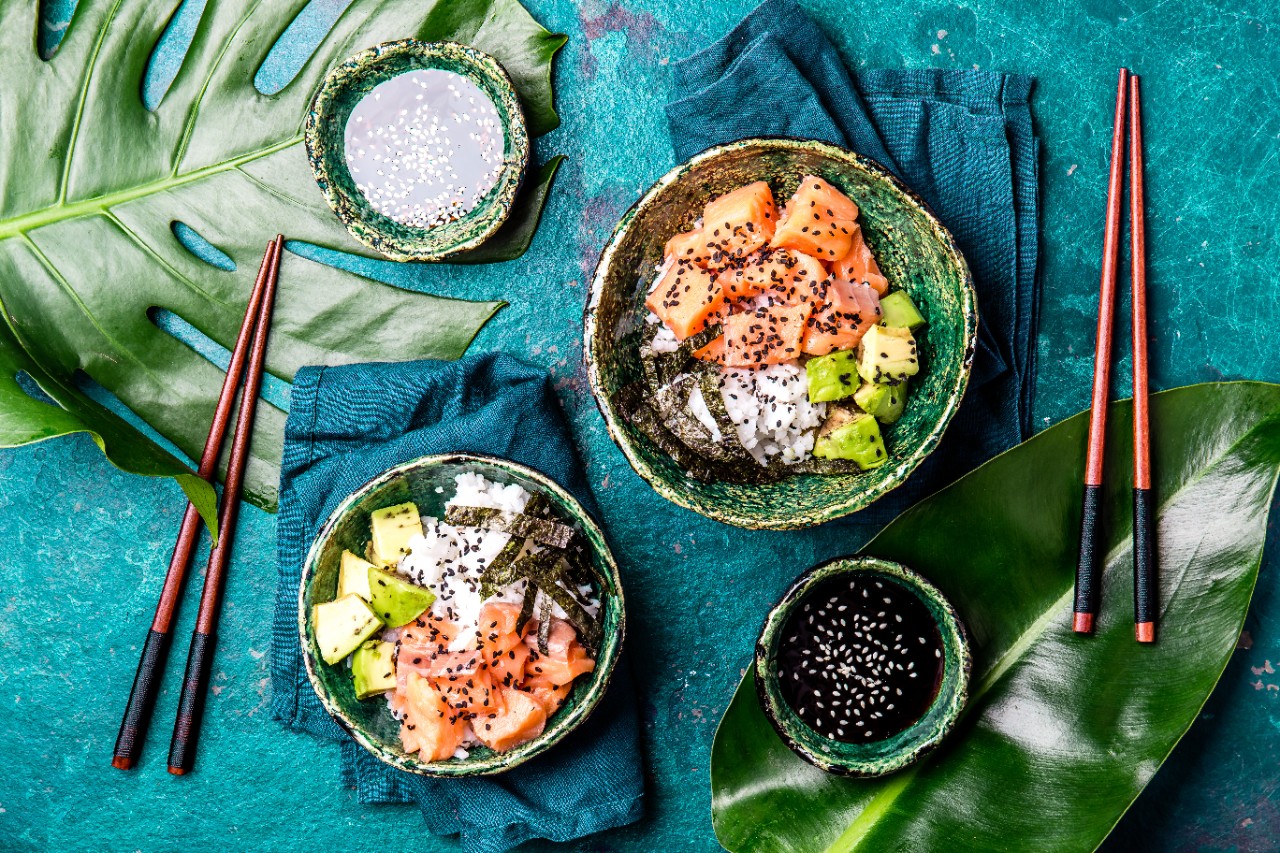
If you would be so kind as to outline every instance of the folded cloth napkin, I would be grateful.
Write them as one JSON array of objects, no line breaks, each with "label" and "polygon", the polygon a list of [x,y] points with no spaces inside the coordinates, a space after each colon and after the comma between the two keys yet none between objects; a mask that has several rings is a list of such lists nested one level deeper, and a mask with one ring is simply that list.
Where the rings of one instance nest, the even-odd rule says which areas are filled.
[{"label": "folded cloth napkin", "polygon": [[306,676],[297,633],[298,589],[305,556],[319,527],[341,500],[368,480],[395,464],[433,453],[467,451],[502,457],[533,467],[562,485],[592,512],[595,508],[568,436],[563,417],[546,372],[503,354],[485,354],[451,362],[428,361],[302,368],[295,376],[285,434],[278,517],[278,585],[272,629],[272,714],[292,728],[342,742],[343,780],[357,789],[360,803],[417,802],[431,833],[459,836],[468,853],[499,853],[535,837],[565,841],[635,821],[640,817],[643,785],[634,690],[625,660],[617,669],[605,698],[585,723],[548,752],[502,775],[442,781],[385,766],[352,741],[323,709]]},{"label": "folded cloth napkin", "polygon": [[954,236],[973,273],[980,317],[978,346],[968,392],[939,448],[902,488],[845,523],[879,527],[916,500],[1032,434],[1037,304],[1038,141],[1033,134],[1029,101],[1031,77],[982,71],[902,70],[849,71],[820,27],[791,0],[765,0],[723,39],[672,66],[672,95],[666,111],[677,160],[683,160],[712,145],[752,136],[812,137],[844,146],[879,162],[919,194]]}]

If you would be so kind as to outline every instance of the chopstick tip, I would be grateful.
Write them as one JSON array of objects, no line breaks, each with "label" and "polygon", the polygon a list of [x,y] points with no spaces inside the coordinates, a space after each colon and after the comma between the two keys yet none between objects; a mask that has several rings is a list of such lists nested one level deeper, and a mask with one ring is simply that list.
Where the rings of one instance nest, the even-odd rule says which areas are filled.
[{"label": "chopstick tip", "polygon": [[1073,616],[1073,632],[1081,634],[1092,634],[1094,627],[1094,614],[1085,612],[1075,612]]},{"label": "chopstick tip", "polygon": [[1135,624],[1135,636],[1137,641],[1144,644],[1153,643],[1155,640],[1155,627],[1154,622],[1139,622]]},{"label": "chopstick tip", "polygon": [[171,766],[168,767],[168,771],[171,775],[180,776],[185,775],[186,771],[185,769],[180,767]]},{"label": "chopstick tip", "polygon": [[113,757],[112,764],[113,768],[124,770],[131,770],[135,765],[134,760],[130,757],[122,755],[117,755]]}]

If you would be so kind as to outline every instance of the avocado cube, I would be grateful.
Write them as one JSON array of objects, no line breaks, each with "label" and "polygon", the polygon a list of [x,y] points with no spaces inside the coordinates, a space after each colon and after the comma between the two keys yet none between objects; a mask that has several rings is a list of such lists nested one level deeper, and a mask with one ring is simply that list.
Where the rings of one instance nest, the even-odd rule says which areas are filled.
[{"label": "avocado cube", "polygon": [[413,620],[434,603],[435,599],[434,593],[386,570],[372,566],[368,570],[368,581],[371,594],[370,603],[375,614],[389,627],[399,627]]},{"label": "avocado cube", "polygon": [[889,327],[902,327],[913,331],[925,325],[926,321],[909,296],[905,291],[899,290],[888,294],[879,301],[882,313],[881,325]]},{"label": "avocado cube", "polygon": [[414,503],[407,502],[374,511],[370,516],[372,539],[370,555],[375,563],[384,566],[394,565],[409,552],[408,544],[411,539],[422,534],[422,527],[418,509]]},{"label": "avocado cube", "polygon": [[871,383],[864,383],[854,395],[854,401],[862,410],[871,415],[884,424],[894,423],[899,419],[904,409],[907,395],[907,380],[897,385],[890,385]]},{"label": "avocado cube", "polygon": [[355,652],[352,658],[352,673],[357,699],[362,699],[394,689],[396,685],[396,673],[394,660],[395,644],[387,641],[371,640],[361,645]]},{"label": "avocado cube", "polygon": [[878,423],[872,415],[859,413],[847,418],[843,424],[820,436],[815,443],[813,455],[820,458],[853,460],[862,470],[869,470],[885,464],[888,460]]},{"label": "avocado cube", "polygon": [[356,594],[366,601],[370,601],[370,592],[368,584],[368,569],[373,568],[372,564],[349,551],[344,550],[341,557],[338,591],[339,597],[349,594]]},{"label": "avocado cube", "polygon": [[897,385],[919,372],[916,342],[910,331],[906,328],[878,326],[870,327],[863,337],[858,346],[858,373],[864,381],[880,384]]},{"label": "avocado cube", "polygon": [[317,645],[325,662],[332,665],[341,661],[381,628],[382,624],[366,602],[356,594],[349,594],[330,602],[314,605],[312,613],[312,627]]},{"label": "avocado cube", "polygon": [[809,401],[814,403],[835,401],[852,395],[858,389],[859,381],[856,352],[852,350],[838,350],[825,355],[813,358],[806,365]]}]

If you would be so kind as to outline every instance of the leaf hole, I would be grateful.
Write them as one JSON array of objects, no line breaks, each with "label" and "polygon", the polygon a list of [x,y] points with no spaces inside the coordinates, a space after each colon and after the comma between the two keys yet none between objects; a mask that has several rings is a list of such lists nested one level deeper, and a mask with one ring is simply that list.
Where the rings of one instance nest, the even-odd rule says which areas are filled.
[{"label": "leaf hole", "polygon": [[77,8],[79,0],[40,0],[37,13],[36,49],[40,58],[46,62],[52,59],[62,42]]},{"label": "leaf hole", "polygon": [[262,95],[273,95],[281,91],[293,81],[353,0],[312,0],[301,9],[271,47],[255,75],[254,86]]},{"label": "leaf hole", "polygon": [[[179,315],[167,309],[154,306],[148,309],[148,317],[157,328],[175,338],[222,371],[226,371],[231,361],[231,352],[226,348]],[[264,370],[259,398],[282,411],[288,412],[292,385]]]},{"label": "leaf hole", "polygon": [[174,443],[160,434],[123,402],[111,391],[100,384],[81,368],[76,368],[72,377],[75,387],[82,393],[100,406],[124,421],[151,441],[194,470],[197,464]]},{"label": "leaf hole", "polygon": [[35,379],[25,370],[18,370],[14,375],[15,382],[23,392],[36,401],[60,407],[58,403],[44,391]]},{"label": "leaf hole", "polygon": [[191,227],[180,221],[173,221],[170,227],[175,237],[193,256],[218,269],[225,271],[232,272],[236,270],[237,266],[232,258],[201,235]]},{"label": "leaf hole", "polygon": [[153,47],[143,76],[141,92],[142,102],[147,110],[154,111],[158,108],[178,75],[198,28],[208,0],[182,0],[173,13],[168,23]]}]

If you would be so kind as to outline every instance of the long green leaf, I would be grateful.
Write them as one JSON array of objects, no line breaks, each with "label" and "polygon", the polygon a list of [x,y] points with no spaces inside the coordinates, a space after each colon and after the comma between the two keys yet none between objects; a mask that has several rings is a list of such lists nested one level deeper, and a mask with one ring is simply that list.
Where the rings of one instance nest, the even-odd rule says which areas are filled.
[{"label": "long green leaf", "polygon": [[[556,127],[550,80],[551,61],[565,39],[540,27],[516,0],[358,0],[346,9],[292,82],[270,97],[255,90],[252,79],[270,49],[308,0],[225,0],[208,4],[177,76],[155,112],[145,109],[140,94],[145,69],[172,7],[139,0],[80,3],[57,53],[46,63],[32,42],[38,3],[0,3],[0,52],[6,59],[0,80],[0,113],[10,131],[0,142],[0,303],[5,321],[0,346],[0,444],[14,445],[77,431],[89,432],[116,465],[138,473],[176,477],[207,511],[213,494],[178,462],[80,391],[79,371],[98,383],[190,457],[198,458],[221,379],[221,370],[150,322],[149,309],[167,308],[225,347],[233,344],[262,251],[278,230],[292,240],[364,254],[324,203],[312,180],[301,143],[301,125],[312,93],[329,68],[357,49],[403,36],[465,40],[497,56],[516,82],[534,136]],[[267,370],[286,380],[303,364],[458,357],[501,303],[461,301],[408,292],[289,254],[285,255]],[[274,504],[285,413],[267,405],[259,408],[245,496],[268,508]],[[555,161],[531,173],[522,203],[498,241],[465,261],[510,260],[525,251],[556,167]],[[235,261],[233,273],[197,259],[173,236],[174,223],[183,222]],[[13,379],[18,370],[28,372],[59,406],[32,400]]]},{"label": "long green leaf", "polygon": [[1084,639],[1070,633],[1087,413],[1075,416],[1006,453],[900,516],[863,550],[916,567],[950,597],[970,630],[976,655],[970,703],[958,729],[936,753],[899,774],[880,780],[847,780],[825,775],[788,752],[759,711],[748,673],[718,729],[712,755],[713,817],[718,838],[731,851],[1090,851],[1098,846],[1195,719],[1236,645],[1257,576],[1280,459],[1280,385],[1225,382],[1177,389],[1152,398],[1161,593],[1159,638],[1153,647],[1133,640],[1131,524],[1131,406],[1117,403],[1110,409],[1105,506],[1107,552],[1099,633]]}]

